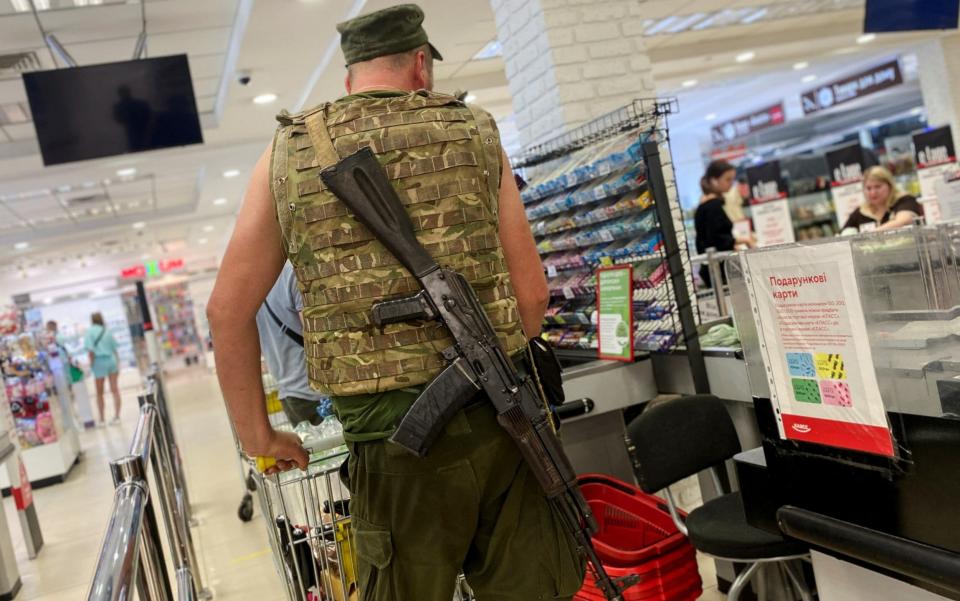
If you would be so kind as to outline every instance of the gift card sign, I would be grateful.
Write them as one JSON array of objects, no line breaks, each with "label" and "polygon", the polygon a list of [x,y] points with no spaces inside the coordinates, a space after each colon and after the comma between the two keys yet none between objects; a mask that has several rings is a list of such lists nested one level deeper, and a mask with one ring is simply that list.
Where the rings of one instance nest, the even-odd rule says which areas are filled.
[{"label": "gift card sign", "polygon": [[878,455],[894,456],[894,444],[876,376],[849,241],[785,248],[765,252],[747,253],[744,258],[746,281],[755,318],[772,401],[782,438],[845,448]]}]

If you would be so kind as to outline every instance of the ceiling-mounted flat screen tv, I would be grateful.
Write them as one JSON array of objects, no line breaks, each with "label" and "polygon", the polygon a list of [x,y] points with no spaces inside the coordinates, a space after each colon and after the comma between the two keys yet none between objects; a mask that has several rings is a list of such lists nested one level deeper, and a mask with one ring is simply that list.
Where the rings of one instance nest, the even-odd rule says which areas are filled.
[{"label": "ceiling-mounted flat screen tv", "polygon": [[88,66],[25,73],[23,77],[44,164],[51,165],[144,151],[202,143],[203,139],[188,62],[186,54]]},{"label": "ceiling-mounted flat screen tv", "polygon": [[960,0],[866,0],[864,32],[874,33],[925,30],[954,29],[958,27],[958,18],[960,18]]}]

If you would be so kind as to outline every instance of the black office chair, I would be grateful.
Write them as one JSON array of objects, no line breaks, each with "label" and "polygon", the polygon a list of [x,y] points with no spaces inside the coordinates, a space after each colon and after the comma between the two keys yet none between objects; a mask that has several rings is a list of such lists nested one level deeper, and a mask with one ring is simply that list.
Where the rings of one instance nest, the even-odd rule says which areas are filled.
[{"label": "black office chair", "polygon": [[800,560],[808,558],[809,550],[804,544],[755,528],[747,523],[740,492],[730,493],[709,501],[689,514],[684,521],[680,516],[669,486],[701,471],[709,469],[718,492],[723,492],[716,468],[742,450],[734,425],[723,403],[713,395],[699,395],[653,404],[627,426],[635,473],[641,489],[650,495],[665,490],[668,508],[675,523],[698,551],[718,559],[749,564],[735,579],[728,594],[728,601],[737,601],[742,591],[751,581],[764,563],[778,563],[785,581],[793,582],[803,601],[812,601],[813,595],[805,581]]}]

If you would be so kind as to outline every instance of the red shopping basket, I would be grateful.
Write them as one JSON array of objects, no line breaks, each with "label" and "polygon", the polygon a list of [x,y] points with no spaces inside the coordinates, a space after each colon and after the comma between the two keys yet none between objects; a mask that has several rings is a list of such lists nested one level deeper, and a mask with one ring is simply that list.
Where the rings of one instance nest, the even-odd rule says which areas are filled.
[{"label": "red shopping basket", "polygon": [[[627,589],[623,594],[625,601],[695,601],[702,595],[702,586],[696,564],[695,551],[692,551],[692,559],[684,564],[684,567],[659,575],[648,572],[639,574],[641,582]],[[582,588],[574,597],[575,601],[607,601],[605,597],[589,573]],[[635,568],[624,568],[606,567],[608,575],[614,578],[638,573]]]},{"label": "red shopping basket", "polygon": [[[594,546],[609,575],[616,577],[634,574],[640,576],[641,582],[624,592],[624,598],[630,601],[694,601],[702,592],[695,551],[673,522],[663,501],[619,480],[603,475],[584,475],[578,479],[582,493],[590,506],[599,526],[598,532],[593,539]],[[583,588],[576,598],[583,601],[604,600],[602,594],[588,573]]]}]

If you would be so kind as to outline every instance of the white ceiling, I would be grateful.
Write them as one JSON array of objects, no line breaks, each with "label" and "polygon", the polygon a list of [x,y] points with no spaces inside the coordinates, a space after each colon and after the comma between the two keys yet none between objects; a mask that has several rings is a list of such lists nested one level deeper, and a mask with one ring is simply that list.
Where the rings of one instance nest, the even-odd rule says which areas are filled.
[{"label": "white ceiling", "polygon": [[[79,0],[47,0],[50,9],[38,12],[42,30],[54,33],[80,65],[130,59],[141,27],[141,10],[145,11],[150,57],[187,52],[203,117],[205,145],[43,168],[30,123],[0,126],[0,301],[11,294],[45,287],[114,277],[122,267],[141,260],[180,257],[195,265],[214,265],[228,237],[252,165],[271,137],[278,109],[314,104],[343,94],[342,56],[335,44],[335,23],[360,10],[367,12],[398,3],[394,0],[142,0],[103,0],[101,5],[75,7]],[[799,59],[811,62],[811,67],[895,52],[925,36],[911,35],[882,36],[864,47],[854,42],[862,27],[862,0],[638,0],[650,25],[673,15],[676,23],[718,18],[721,10],[769,8],[755,23],[659,34],[646,38],[659,88],[666,93],[681,89],[681,82],[696,78],[698,95],[681,104],[681,113],[724,112],[733,116],[752,107],[749,95],[724,93],[729,81],[752,82],[759,87],[772,72],[795,78],[790,66]],[[420,0],[427,15],[425,28],[446,59],[437,65],[437,87],[443,91],[470,90],[498,118],[507,141],[515,143],[510,96],[501,58],[472,60],[497,34],[492,11],[486,0]],[[0,0],[0,56],[19,52],[34,53],[41,69],[55,66],[32,14],[13,10],[25,0]],[[6,107],[26,100],[19,77],[4,71],[0,58],[0,124]],[[72,204],[75,190],[106,192],[110,198]],[[802,17],[774,17],[783,6],[814,8]],[[272,105],[254,105],[252,98],[267,91],[279,95]],[[135,182],[118,182],[117,170],[136,168]],[[752,62],[738,65],[733,57],[749,49],[758,54]],[[246,87],[236,82],[236,70],[247,70],[252,78]],[[222,173],[239,169],[239,176],[227,180]],[[14,248],[19,241],[30,244],[25,250]],[[141,220],[147,223],[143,230],[132,227]],[[99,210],[94,216],[76,207]]]}]

